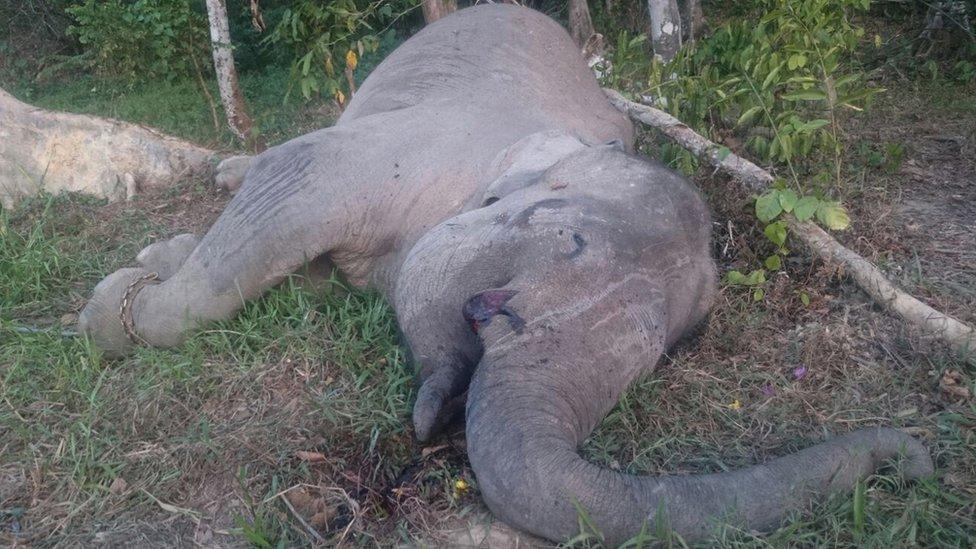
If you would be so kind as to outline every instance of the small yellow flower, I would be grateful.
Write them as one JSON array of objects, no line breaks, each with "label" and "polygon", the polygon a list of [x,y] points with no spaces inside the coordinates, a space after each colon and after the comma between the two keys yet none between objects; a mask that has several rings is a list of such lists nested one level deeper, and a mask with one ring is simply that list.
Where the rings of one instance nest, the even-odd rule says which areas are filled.
[{"label": "small yellow flower", "polygon": [[462,478],[460,478],[455,481],[454,486],[455,492],[459,494],[466,492],[469,488],[469,484]]},{"label": "small yellow flower", "polygon": [[876,48],[880,48],[882,45],[882,38],[880,35],[876,34],[874,37],[874,44]]},{"label": "small yellow flower", "polygon": [[740,410],[742,406],[741,402],[737,399],[735,399],[730,403],[726,406],[730,409],[734,411]]},{"label": "small yellow flower", "polygon": [[345,97],[344,93],[340,90],[336,90],[335,94],[335,98],[337,102],[338,102],[340,106],[344,105],[345,101]]},{"label": "small yellow flower", "polygon": [[352,50],[348,50],[346,56],[346,65],[349,70],[355,70],[358,63],[358,59],[356,53]]}]

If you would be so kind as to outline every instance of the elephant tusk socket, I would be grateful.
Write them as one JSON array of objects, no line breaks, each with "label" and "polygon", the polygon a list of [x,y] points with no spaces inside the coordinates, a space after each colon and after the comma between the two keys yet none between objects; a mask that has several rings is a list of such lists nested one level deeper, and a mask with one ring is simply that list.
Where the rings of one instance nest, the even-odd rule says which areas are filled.
[{"label": "elephant tusk socket", "polygon": [[[840,264],[850,273],[860,288],[888,312],[901,318],[910,327],[941,340],[971,364],[976,365],[976,329],[953,317],[937,310],[898,288],[871,262],[843,245],[816,224],[789,216],[787,220],[792,232],[814,256],[826,262]],[[616,90],[604,89],[612,105],[635,121],[658,130],[666,137],[708,162],[711,166],[728,174],[750,191],[760,193],[768,189],[774,179],[772,175],[755,164],[733,153],[702,136],[676,118],[661,110],[628,100]]]}]

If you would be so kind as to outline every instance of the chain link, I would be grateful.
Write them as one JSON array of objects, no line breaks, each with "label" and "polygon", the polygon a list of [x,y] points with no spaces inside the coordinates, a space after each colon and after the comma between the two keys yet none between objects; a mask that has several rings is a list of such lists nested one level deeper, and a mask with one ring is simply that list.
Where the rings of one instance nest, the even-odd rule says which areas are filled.
[{"label": "chain link", "polygon": [[124,333],[133,344],[138,345],[148,344],[148,342],[137,334],[134,329],[134,321],[131,315],[131,309],[135,298],[139,291],[144,287],[151,284],[159,284],[158,273],[154,272],[150,272],[135,279],[127,287],[120,304],[119,317]]}]

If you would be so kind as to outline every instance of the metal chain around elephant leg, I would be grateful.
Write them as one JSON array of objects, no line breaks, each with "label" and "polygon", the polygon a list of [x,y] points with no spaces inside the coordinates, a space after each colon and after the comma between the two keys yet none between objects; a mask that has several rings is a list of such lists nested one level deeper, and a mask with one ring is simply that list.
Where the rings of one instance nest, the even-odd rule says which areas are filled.
[{"label": "metal chain around elephant leg", "polygon": [[132,343],[136,345],[144,345],[149,343],[146,340],[137,334],[134,329],[134,321],[131,315],[131,308],[135,298],[139,291],[144,287],[151,284],[159,284],[158,276],[158,272],[150,272],[135,279],[128,285],[123,295],[120,306],[119,315],[123,330],[125,334]]}]

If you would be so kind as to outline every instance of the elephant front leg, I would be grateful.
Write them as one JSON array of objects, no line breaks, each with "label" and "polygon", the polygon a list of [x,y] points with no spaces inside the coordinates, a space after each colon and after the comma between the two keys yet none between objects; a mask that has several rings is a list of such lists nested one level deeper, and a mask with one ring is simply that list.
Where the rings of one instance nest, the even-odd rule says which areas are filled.
[{"label": "elephant front leg", "polygon": [[422,441],[428,440],[461,410],[459,399],[466,391],[482,352],[478,331],[492,322],[510,321],[517,324],[520,320],[505,305],[508,295],[502,287],[509,282],[512,250],[509,243],[498,239],[488,213],[480,210],[465,214],[435,228],[415,245],[401,269],[396,282],[393,303],[401,330],[411,351],[420,383],[413,413],[413,421],[417,438]]},{"label": "elephant front leg", "polygon": [[192,237],[182,236],[148,247],[139,254],[140,267],[119,270],[99,283],[79,319],[80,328],[110,355],[123,355],[140,343],[164,347],[179,345],[190,332],[207,322],[229,318],[249,299],[255,298],[309,261],[330,250],[345,227],[343,220],[333,215],[329,185],[314,174],[320,173],[314,163],[315,149],[300,141],[289,143],[268,151],[254,159],[243,186],[211,229],[198,243]]}]

